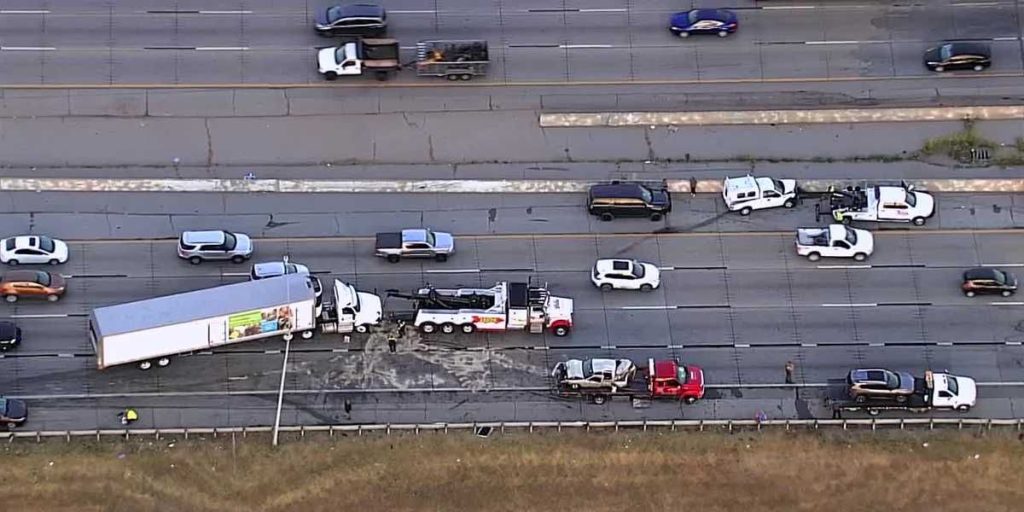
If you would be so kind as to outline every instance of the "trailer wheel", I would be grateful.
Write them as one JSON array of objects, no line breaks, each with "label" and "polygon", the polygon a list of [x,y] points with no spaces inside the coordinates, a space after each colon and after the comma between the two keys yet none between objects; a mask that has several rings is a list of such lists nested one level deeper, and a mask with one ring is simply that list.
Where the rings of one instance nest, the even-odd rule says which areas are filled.
[{"label": "trailer wheel", "polygon": [[903,395],[898,395],[896,398],[896,402],[902,404],[907,402],[907,397]]},{"label": "trailer wheel", "polygon": [[960,412],[967,412],[971,409],[970,405],[966,404],[962,404],[958,406],[957,406],[956,410]]},{"label": "trailer wheel", "polygon": [[462,332],[466,334],[469,334],[473,333],[476,329],[475,325],[471,323],[467,323],[469,324],[462,324],[461,327]]},{"label": "trailer wheel", "polygon": [[287,342],[291,341],[294,338],[294,334],[289,332],[290,333],[285,333],[282,337],[283,340]]},{"label": "trailer wheel", "polygon": [[553,331],[554,335],[558,337],[563,337],[568,335],[569,333],[569,328],[565,326],[558,326],[553,329]]},{"label": "trailer wheel", "polygon": [[368,332],[369,328],[367,325],[363,324],[355,326],[355,331],[358,333],[364,333]]},{"label": "trailer wheel", "polygon": [[684,402],[687,404],[693,404],[697,401],[697,397],[693,396],[688,396],[684,398]]},{"label": "trailer wheel", "polygon": [[138,365],[139,369],[144,371],[148,370],[152,368],[152,361],[140,361]]},{"label": "trailer wheel", "polygon": [[387,256],[387,261],[391,263],[396,263],[400,261],[400,256],[396,254],[391,254]]},{"label": "trailer wheel", "polygon": [[314,335],[314,331],[312,330],[305,330],[307,331],[302,331],[301,336],[304,339],[311,339]]},{"label": "trailer wheel", "polygon": [[458,77],[463,81],[468,81],[472,79],[472,75],[470,74],[462,74]]},{"label": "trailer wheel", "polygon": [[436,324],[428,322],[421,324],[420,329],[422,333],[427,334],[432,334],[436,332],[437,328]]},{"label": "trailer wheel", "polygon": [[602,395],[594,395],[592,398],[592,402],[596,405],[601,405],[605,403],[606,401],[606,397]]},{"label": "trailer wheel", "polygon": [[388,71],[382,71],[377,71],[375,75],[377,80],[380,81],[386,81],[390,78],[389,77]]},{"label": "trailer wheel", "polygon": [[451,334],[455,332],[456,328],[454,324],[450,323],[443,323],[441,326],[441,332],[444,334]]},{"label": "trailer wheel", "polygon": [[166,357],[164,357],[157,360],[157,366],[160,367],[165,367],[170,366],[171,362],[170,358]]}]

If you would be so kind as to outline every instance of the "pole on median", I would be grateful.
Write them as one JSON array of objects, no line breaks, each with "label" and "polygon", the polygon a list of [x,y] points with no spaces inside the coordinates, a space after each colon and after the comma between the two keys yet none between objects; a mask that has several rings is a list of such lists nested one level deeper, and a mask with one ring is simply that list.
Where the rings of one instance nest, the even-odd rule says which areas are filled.
[{"label": "pole on median", "polygon": [[[284,336],[286,344],[282,366],[282,375],[279,388],[279,395],[277,404],[273,434],[272,446],[278,446],[279,431],[283,400],[283,394],[285,386],[287,365],[290,349],[290,342],[293,337],[293,333],[294,323],[296,318],[295,311],[291,310],[290,291],[290,286],[285,279],[286,293],[288,303],[288,307],[291,314],[286,334]],[[285,268],[285,275],[287,275],[287,264],[288,258],[286,254],[284,258]]]}]

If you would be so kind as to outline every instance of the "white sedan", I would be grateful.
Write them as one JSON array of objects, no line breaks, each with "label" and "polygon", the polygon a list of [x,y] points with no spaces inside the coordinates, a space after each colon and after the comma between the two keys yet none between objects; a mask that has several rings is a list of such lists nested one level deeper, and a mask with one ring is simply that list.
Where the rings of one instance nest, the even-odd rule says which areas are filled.
[{"label": "white sedan", "polygon": [[615,289],[640,290],[646,292],[652,291],[660,286],[660,271],[658,267],[650,263],[641,262],[636,260],[620,259],[599,259],[592,270],[592,282],[603,291],[609,291]]},{"label": "white sedan", "polygon": [[65,242],[45,236],[26,235],[6,238],[0,241],[0,262],[11,265],[26,264],[48,264],[55,265],[67,262],[69,255],[68,247]]}]

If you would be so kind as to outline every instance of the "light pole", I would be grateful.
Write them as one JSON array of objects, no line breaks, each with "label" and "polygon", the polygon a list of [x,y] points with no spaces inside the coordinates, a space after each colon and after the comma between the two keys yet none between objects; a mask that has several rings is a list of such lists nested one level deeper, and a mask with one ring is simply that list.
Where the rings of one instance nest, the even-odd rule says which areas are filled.
[{"label": "light pole", "polygon": [[288,359],[290,350],[290,342],[293,338],[292,330],[295,320],[295,312],[291,311],[290,292],[290,285],[287,278],[287,271],[288,255],[283,256],[284,268],[283,281],[286,288],[287,306],[290,312],[291,319],[288,324],[288,328],[283,337],[286,342],[286,346],[282,366],[282,375],[279,388],[279,395],[277,404],[273,434],[272,446],[278,447],[280,421],[281,417]]}]

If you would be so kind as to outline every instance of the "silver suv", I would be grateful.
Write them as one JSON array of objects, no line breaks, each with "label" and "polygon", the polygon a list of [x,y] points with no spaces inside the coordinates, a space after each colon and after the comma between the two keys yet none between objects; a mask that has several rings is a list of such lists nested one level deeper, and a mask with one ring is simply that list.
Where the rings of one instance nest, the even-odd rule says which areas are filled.
[{"label": "silver suv", "polygon": [[253,252],[253,245],[251,239],[245,234],[220,231],[187,231],[182,233],[178,245],[178,257],[188,260],[192,264],[197,265],[207,260],[229,260],[235,263],[241,263],[250,258]]}]

